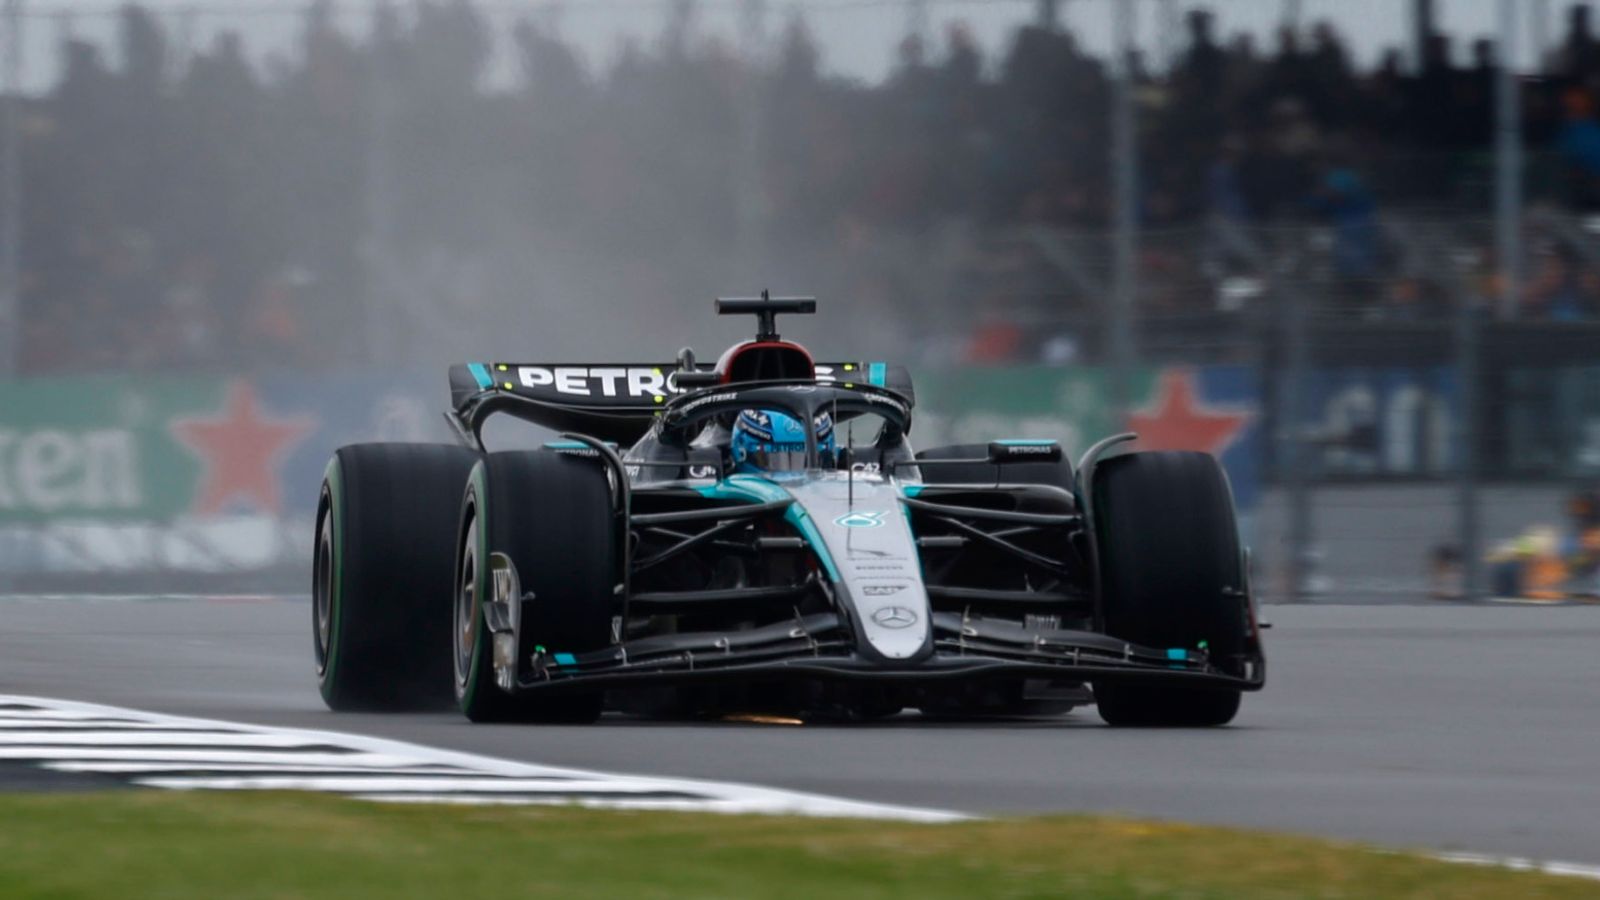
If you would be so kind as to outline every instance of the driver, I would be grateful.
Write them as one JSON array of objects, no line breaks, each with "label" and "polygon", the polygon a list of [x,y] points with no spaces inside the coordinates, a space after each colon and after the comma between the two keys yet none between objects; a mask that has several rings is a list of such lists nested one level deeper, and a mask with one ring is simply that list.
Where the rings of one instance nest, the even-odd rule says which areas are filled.
[{"label": "driver", "polygon": [[[801,421],[788,413],[776,410],[747,409],[740,412],[734,424],[730,447],[735,472],[762,475],[786,472],[803,472],[807,468],[805,431]],[[834,468],[837,456],[832,420],[828,412],[821,412],[813,421],[819,464],[822,468]]]}]

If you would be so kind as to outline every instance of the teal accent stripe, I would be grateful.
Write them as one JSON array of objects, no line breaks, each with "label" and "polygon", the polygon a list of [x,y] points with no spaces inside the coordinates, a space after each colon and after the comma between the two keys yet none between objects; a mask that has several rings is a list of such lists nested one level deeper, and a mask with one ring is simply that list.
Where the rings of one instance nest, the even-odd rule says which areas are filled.
[{"label": "teal accent stripe", "polygon": [[883,362],[871,362],[868,367],[869,381],[871,385],[882,387],[886,385],[886,379],[887,365]]},{"label": "teal accent stripe", "polygon": [[[701,495],[710,499],[735,499],[759,503],[772,502],[792,498],[788,491],[765,479],[749,475],[734,475],[721,482],[696,489]],[[797,503],[788,506],[784,514],[785,520],[795,527],[810,546],[832,581],[840,582],[842,578],[816,526],[802,507]]]},{"label": "teal accent stripe", "polygon": [[814,523],[804,509],[797,504],[793,504],[785,512],[784,518],[800,531],[815,553],[832,581],[838,583],[842,581],[842,577]]},{"label": "teal accent stripe", "polygon": [[1051,446],[1057,443],[1054,439],[1006,439],[995,441],[995,443],[1008,446]]},{"label": "teal accent stripe", "polygon": [[902,492],[904,496],[915,499],[923,492],[925,485],[918,484],[902,485]]},{"label": "teal accent stripe", "polygon": [[[909,505],[900,502],[899,506],[906,524],[907,532],[911,538],[914,548],[917,540]],[[903,487],[902,494],[906,497],[914,497],[922,491],[922,485],[909,485]],[[919,549],[917,556],[919,572],[926,583],[926,569],[925,562]]]},{"label": "teal accent stripe", "polygon": [[1187,661],[1188,655],[1186,650],[1181,648],[1170,648],[1166,651],[1168,660]]},{"label": "teal accent stripe", "polygon": [[750,475],[736,474],[721,482],[696,489],[700,494],[710,499],[733,499],[759,503],[771,502],[791,498],[790,493],[768,480]]},{"label": "teal accent stripe", "polygon": [[559,440],[555,441],[548,441],[543,444],[544,449],[559,450],[587,450],[592,449],[589,445],[580,441],[572,440]]},{"label": "teal accent stripe", "polygon": [[570,653],[556,653],[552,655],[557,665],[562,666],[576,666],[576,661],[575,656]]},{"label": "teal accent stripe", "polygon": [[493,386],[493,380],[489,373],[486,365],[481,363],[469,363],[468,368],[480,388],[487,389]]}]

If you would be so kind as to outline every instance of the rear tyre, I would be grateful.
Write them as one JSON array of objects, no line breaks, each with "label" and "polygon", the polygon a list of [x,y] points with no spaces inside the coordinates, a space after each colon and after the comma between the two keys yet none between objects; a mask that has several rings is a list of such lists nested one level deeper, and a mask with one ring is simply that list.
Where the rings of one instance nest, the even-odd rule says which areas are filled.
[{"label": "rear tyre", "polygon": [[[1113,458],[1100,463],[1094,471],[1094,510],[1100,567],[1102,611],[1107,634],[1147,647],[1196,649],[1204,643],[1212,657],[1226,666],[1246,650],[1245,578],[1230,489],[1223,471],[1212,456],[1195,452],[1144,452]],[[1231,722],[1240,706],[1240,691],[1105,681],[1096,681],[1093,688],[1101,719],[1116,726],[1216,726]]]},{"label": "rear tyre", "polygon": [[460,494],[478,454],[459,446],[423,444],[361,444],[339,448],[327,467],[318,505],[313,578],[313,637],[318,689],[332,711],[391,711],[442,707],[449,703],[450,646],[445,639],[453,580],[454,529]]},{"label": "rear tyre", "polygon": [[596,462],[547,451],[489,453],[471,472],[460,507],[453,628],[455,696],[462,712],[473,722],[594,722],[602,713],[603,693],[507,693],[495,684],[491,638],[482,610],[490,595],[488,555],[505,553],[515,566],[524,593],[535,598],[522,604],[517,657],[524,667],[537,646],[552,654],[577,654],[605,648],[610,642],[619,550],[610,487],[604,470]]},{"label": "rear tyre", "polygon": [[[1038,484],[1059,487],[1071,492],[1075,490],[1072,464],[1064,458],[1056,462],[1034,462],[1010,463],[1002,467],[984,462],[930,466],[919,469],[925,484],[993,484],[999,481],[1014,484]],[[915,454],[917,460],[984,459],[988,456],[988,444],[967,444],[932,448]]]}]

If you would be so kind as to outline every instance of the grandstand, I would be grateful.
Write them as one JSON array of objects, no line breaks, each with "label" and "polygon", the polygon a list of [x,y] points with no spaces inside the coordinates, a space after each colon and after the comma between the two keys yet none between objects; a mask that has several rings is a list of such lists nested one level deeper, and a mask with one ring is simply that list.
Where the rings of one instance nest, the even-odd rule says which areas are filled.
[{"label": "grandstand", "polygon": [[[7,331],[11,374],[22,379],[275,377],[286,372],[436,372],[449,360],[497,355],[656,354],[689,338],[706,294],[747,284],[791,285],[837,300],[860,325],[841,352],[893,354],[940,373],[961,367],[1118,370],[1121,334],[1144,369],[1239,367],[1254,374],[1252,468],[1275,503],[1320,485],[1407,482],[1433,490],[1465,475],[1551,490],[1600,472],[1600,45],[1589,4],[1528,4],[1521,20],[1532,39],[1514,75],[1517,212],[1496,214],[1498,43],[1447,30],[1446,13],[1486,3],[1417,0],[1394,36],[1349,35],[1350,5],[1283,3],[1274,30],[1229,30],[1229,2],[1129,2],[1157,37],[1127,56],[1108,55],[1096,25],[1116,12],[1109,0],[999,4],[1013,15],[998,44],[956,24],[935,36],[926,3],[904,2],[907,28],[882,79],[839,76],[822,65],[813,27],[849,4],[799,4],[754,44],[697,31],[694,2],[665,4],[662,30],[599,65],[545,4],[422,1],[355,9],[318,1],[296,10],[201,5],[182,15],[135,4],[114,10],[10,7],[6,134],[17,164],[7,190],[14,322]],[[17,50],[53,43],[50,76],[22,78]],[[1134,122],[1133,153],[1114,156],[1119,108]],[[269,30],[293,42],[267,55],[251,45]],[[959,430],[961,411],[935,412],[929,426]],[[1113,404],[1110,422],[1141,404],[1135,391]],[[1137,176],[1119,221],[1123,163]],[[1117,266],[1121,246],[1133,247],[1131,279]]]}]

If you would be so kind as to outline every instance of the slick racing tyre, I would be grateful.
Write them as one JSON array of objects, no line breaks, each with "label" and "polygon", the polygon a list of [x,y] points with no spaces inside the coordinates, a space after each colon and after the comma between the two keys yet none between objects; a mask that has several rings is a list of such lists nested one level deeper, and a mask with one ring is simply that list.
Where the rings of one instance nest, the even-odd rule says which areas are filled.
[{"label": "slick racing tyre", "polygon": [[449,702],[450,649],[447,634],[453,578],[454,532],[461,492],[478,454],[455,445],[397,444],[358,444],[340,448],[327,466],[317,511],[313,580],[313,630],[316,670],[321,696],[331,710],[402,710],[446,706]]},{"label": "slick racing tyre", "polygon": [[[1094,469],[1093,496],[1105,631],[1112,636],[1153,648],[1207,648],[1213,659],[1227,661],[1244,652],[1247,627],[1244,572],[1230,489],[1226,477],[1213,457],[1199,452],[1145,452],[1107,459]],[[1217,726],[1233,720],[1241,701],[1237,689],[1205,689],[1103,680],[1092,685],[1101,718],[1116,726]]]},{"label": "slick racing tyre", "polygon": [[[1075,489],[1072,464],[1064,456],[1060,461],[1010,463],[1002,467],[984,462],[930,466],[919,469],[925,484],[993,484],[999,481],[1012,484],[1038,484],[1059,487],[1071,492]],[[987,444],[971,444],[938,447],[917,453],[916,460],[986,459],[989,451]]]},{"label": "slick racing tyre", "polygon": [[514,564],[524,596],[533,595],[521,604],[517,654],[522,669],[539,646],[551,655],[577,654],[609,646],[620,550],[610,488],[604,468],[595,461],[544,450],[489,453],[471,472],[460,507],[453,627],[455,694],[461,710],[471,721],[593,722],[602,712],[603,693],[508,693],[495,684],[492,641],[482,606],[490,597],[489,554],[504,553]]}]

